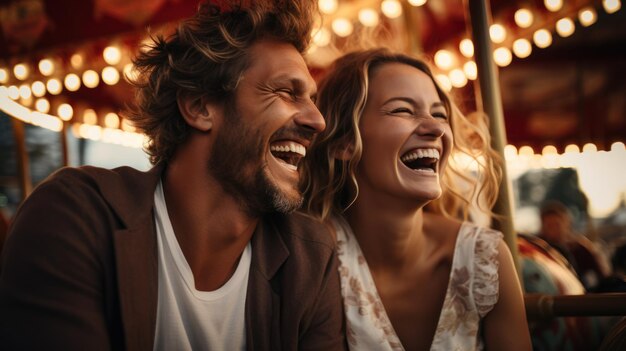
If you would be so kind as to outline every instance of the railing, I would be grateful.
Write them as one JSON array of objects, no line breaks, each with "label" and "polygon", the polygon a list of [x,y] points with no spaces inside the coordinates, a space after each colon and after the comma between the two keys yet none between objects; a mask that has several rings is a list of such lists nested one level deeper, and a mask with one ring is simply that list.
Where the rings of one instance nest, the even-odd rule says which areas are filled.
[{"label": "railing", "polygon": [[596,294],[574,295],[557,295],[557,296],[542,294],[525,294],[525,300],[527,319],[531,321],[534,320],[556,317],[575,316],[626,316],[626,293],[600,293]]},{"label": "railing", "polygon": [[[587,316],[626,316],[626,297],[626,293],[599,293],[595,294],[575,295],[565,295],[525,294],[524,298],[525,302],[528,321],[535,321],[544,320],[556,317]],[[618,350],[622,351],[626,350],[626,317],[625,317],[612,328],[604,338],[598,351],[611,351]]]}]

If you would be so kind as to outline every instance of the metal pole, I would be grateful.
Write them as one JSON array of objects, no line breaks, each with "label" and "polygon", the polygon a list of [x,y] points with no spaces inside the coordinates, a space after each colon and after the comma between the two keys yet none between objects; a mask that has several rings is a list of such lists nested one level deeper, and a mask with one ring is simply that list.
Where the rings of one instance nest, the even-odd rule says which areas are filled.
[{"label": "metal pole", "polygon": [[17,162],[19,178],[20,188],[22,192],[22,201],[32,192],[32,183],[30,175],[30,171],[28,154],[26,149],[25,136],[24,123],[16,118],[11,118],[15,141]]},{"label": "metal pole", "polygon": [[571,316],[624,316],[626,313],[626,293],[600,293],[580,295],[553,295],[532,293],[534,294],[526,294],[524,298],[528,321],[533,321],[544,320],[556,317]]},{"label": "metal pole", "polygon": [[404,29],[407,36],[407,43],[406,50],[410,55],[417,56],[423,54],[423,48],[417,25],[422,20],[421,11],[414,11],[415,7],[403,2],[404,24]]},{"label": "metal pole", "polygon": [[[480,88],[475,90],[477,106],[489,116],[490,123],[491,145],[504,161],[504,147],[507,143],[504,123],[502,103],[499,88],[498,73],[492,58],[492,50],[489,32],[491,20],[489,0],[467,0],[469,9],[474,47],[474,53],[476,61],[478,78],[475,82]],[[503,164],[502,179],[498,198],[493,210],[499,217],[493,219],[493,226],[504,234],[504,238],[513,256],[519,274],[521,273],[518,258],[517,241],[513,223],[513,214],[511,194],[511,185],[507,175],[506,164]]]},{"label": "metal pole", "polygon": [[68,123],[63,121],[63,125],[62,129],[59,134],[61,146],[62,158],[62,165],[66,167],[69,166],[68,145],[67,141]]}]

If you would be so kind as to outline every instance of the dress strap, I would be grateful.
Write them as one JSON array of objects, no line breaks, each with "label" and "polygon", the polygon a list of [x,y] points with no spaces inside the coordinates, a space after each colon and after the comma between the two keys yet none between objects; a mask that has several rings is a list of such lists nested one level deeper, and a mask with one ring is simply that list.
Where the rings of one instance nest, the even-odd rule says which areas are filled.
[{"label": "dress strap", "polygon": [[350,350],[367,350],[396,351],[404,349],[388,317],[376,288],[372,275],[358,243],[348,223],[342,218],[335,218],[333,222],[337,235],[337,244],[338,256],[340,263],[339,270],[346,322],[346,334]]}]

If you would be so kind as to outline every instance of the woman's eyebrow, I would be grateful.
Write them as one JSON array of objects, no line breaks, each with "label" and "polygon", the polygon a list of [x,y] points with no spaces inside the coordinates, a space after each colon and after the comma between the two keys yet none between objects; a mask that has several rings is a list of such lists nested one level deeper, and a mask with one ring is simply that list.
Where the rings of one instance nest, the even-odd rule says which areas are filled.
[{"label": "woman's eyebrow", "polygon": [[399,96],[395,97],[393,97],[383,102],[383,105],[385,105],[391,102],[398,101],[400,101],[408,103],[414,106],[418,105],[415,100],[409,97]]}]

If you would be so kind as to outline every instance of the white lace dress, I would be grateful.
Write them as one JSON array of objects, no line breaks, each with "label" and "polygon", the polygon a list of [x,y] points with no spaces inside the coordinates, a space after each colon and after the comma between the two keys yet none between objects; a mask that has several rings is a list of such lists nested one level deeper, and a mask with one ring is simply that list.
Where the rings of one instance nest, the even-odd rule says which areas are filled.
[{"label": "white lace dress", "polygon": [[[456,242],[451,272],[444,302],[431,348],[431,350],[451,351],[458,350],[483,350],[483,344],[479,334],[479,322],[493,307],[498,299],[498,272],[497,247],[502,235],[499,231],[483,228],[465,221],[460,228]],[[351,350],[404,350],[402,345],[391,324],[380,298],[363,254],[347,222],[342,219],[335,219],[333,223],[337,232],[337,243],[340,268],[341,285],[347,324],[347,338]]]}]

